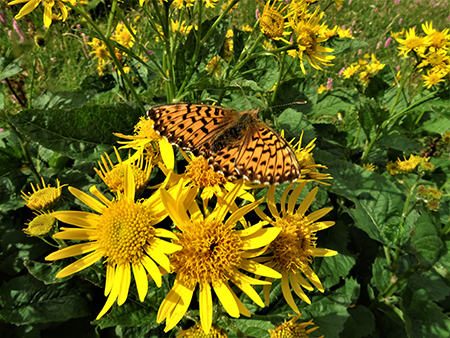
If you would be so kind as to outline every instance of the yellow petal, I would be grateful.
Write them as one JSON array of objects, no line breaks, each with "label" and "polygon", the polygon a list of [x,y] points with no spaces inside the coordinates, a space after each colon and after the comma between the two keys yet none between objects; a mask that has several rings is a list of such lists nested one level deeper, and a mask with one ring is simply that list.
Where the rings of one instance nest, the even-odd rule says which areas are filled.
[{"label": "yellow petal", "polygon": [[149,257],[145,255],[142,258],[142,263],[145,268],[147,271],[151,276],[155,282],[158,287],[161,287],[162,283],[162,280],[160,271],[157,266],[150,257]]},{"label": "yellow petal", "polygon": [[258,207],[254,209],[257,214],[262,220],[270,223],[271,222],[272,222],[271,218],[266,215],[259,207],[258,205]]},{"label": "yellow petal", "polygon": [[142,303],[144,301],[148,291],[148,282],[147,275],[146,275],[144,267],[139,263],[135,263],[137,264],[132,264],[132,268],[135,281],[139,297],[139,299]]},{"label": "yellow petal", "polygon": [[310,225],[310,230],[314,232],[315,232],[326,229],[334,225],[336,223],[332,221],[324,221],[322,222],[316,222]]},{"label": "yellow petal", "polygon": [[101,318],[112,306],[116,300],[119,294],[120,290],[120,280],[118,279],[118,275],[117,271],[118,267],[115,267],[114,278],[112,282],[112,288],[110,293],[104,306],[96,318],[97,320]]},{"label": "yellow petal", "polygon": [[56,218],[60,221],[69,224],[85,228],[96,228],[99,221],[100,221],[101,217],[100,215],[90,213],[82,211],[58,211],[52,213],[52,216]]},{"label": "yellow petal", "polygon": [[176,279],[175,282],[172,288],[166,296],[159,308],[156,321],[158,322],[156,323],[161,323],[172,311],[174,307],[178,304],[180,297],[180,291],[184,286],[180,283],[178,283]]},{"label": "yellow petal", "polygon": [[294,209],[299,196],[301,193],[306,184],[306,182],[302,182],[304,183],[299,184],[293,191],[289,199],[288,205],[288,209],[287,213],[291,215],[294,213]]},{"label": "yellow petal", "polygon": [[132,171],[131,166],[129,163],[125,164],[124,165],[124,196],[133,201],[134,201],[135,197],[135,183],[134,176]]},{"label": "yellow petal", "polygon": [[260,230],[256,233],[250,236],[243,238],[243,243],[242,248],[245,250],[249,250],[257,248],[262,247],[272,242],[278,235],[282,229],[281,227],[273,227],[269,228],[264,228]]},{"label": "yellow petal", "polygon": [[313,291],[314,289],[302,275],[298,272],[290,272],[290,276],[291,284],[293,280],[304,288],[310,291]]},{"label": "yellow petal", "polygon": [[316,274],[311,268],[310,266],[307,266],[302,268],[302,272],[306,275],[309,280],[319,291],[323,293],[324,291],[323,287],[320,281],[320,280]]},{"label": "yellow petal", "polygon": [[241,265],[240,263],[239,268],[241,268],[245,270],[261,276],[263,276],[275,278],[281,278],[281,274],[278,272],[264,265],[257,263],[253,261],[246,260],[242,260]]},{"label": "yellow petal", "polygon": [[244,280],[240,278],[236,278],[236,276],[229,276],[230,280],[240,289],[252,300],[258,305],[261,307],[264,307],[264,304],[258,294],[250,284],[244,282]]},{"label": "yellow petal", "polygon": [[44,16],[43,21],[45,26],[48,28],[51,26],[52,22],[52,15],[53,17],[52,11],[52,7],[50,6],[46,6],[45,3],[46,3],[44,0]]},{"label": "yellow petal", "polygon": [[162,189],[160,190],[161,194],[161,198],[166,209],[170,217],[175,224],[181,229],[183,229],[184,223],[189,222],[189,218],[185,210],[177,210],[176,206],[177,204],[175,200],[166,190]]},{"label": "yellow petal", "polygon": [[244,238],[248,236],[251,236],[258,232],[264,225],[264,223],[262,222],[258,222],[258,223],[252,226],[242,230],[237,230],[236,233],[238,235],[242,238]]},{"label": "yellow petal", "polygon": [[170,271],[170,262],[167,256],[166,255],[155,248],[151,246],[150,247],[146,247],[145,249],[149,256],[167,271]]},{"label": "yellow petal", "polygon": [[[26,15],[30,13],[35,9],[37,8],[40,2],[41,1],[32,0],[30,1],[22,7],[18,14],[15,17],[17,20]],[[25,2],[26,1],[12,1],[14,2],[10,2],[9,5]]]},{"label": "yellow petal", "polygon": [[164,254],[171,254],[182,249],[182,246],[175,244],[159,239],[155,237],[152,241],[152,246],[155,251],[158,251]]},{"label": "yellow petal", "polygon": [[71,246],[52,253],[46,257],[44,258],[47,260],[57,260],[61,259],[75,256],[87,253],[98,249],[100,247],[99,246],[98,242],[90,242],[86,243],[82,243],[74,245]]},{"label": "yellow petal", "polygon": [[233,296],[233,292],[232,291],[229,287],[226,282],[222,282],[222,283],[215,285],[213,283],[213,288],[221,303],[227,312],[231,317],[237,318],[241,315],[240,314],[239,308]]},{"label": "yellow petal", "polygon": [[174,239],[178,239],[177,235],[171,231],[166,229],[160,228],[154,228],[155,236],[161,237]]},{"label": "yellow petal", "polygon": [[269,306],[270,302],[270,292],[273,280],[272,278],[266,278],[265,280],[271,283],[268,285],[264,285],[263,288],[263,293],[265,301],[267,306]]},{"label": "yellow petal", "polygon": [[96,230],[66,228],[63,227],[59,229],[62,231],[52,236],[53,238],[69,240],[97,240],[98,238],[98,231]]},{"label": "yellow petal", "polygon": [[83,192],[82,191],[72,187],[68,187],[69,191],[77,198],[84,203],[99,213],[102,213],[105,207],[105,205],[101,203],[97,200]]},{"label": "yellow petal", "polygon": [[247,317],[250,317],[251,315],[251,313],[249,311],[236,295],[233,291],[232,293],[233,297],[238,307],[240,313]]},{"label": "yellow petal", "polygon": [[290,183],[286,189],[284,191],[282,195],[280,203],[281,205],[281,211],[282,215],[286,215],[286,201],[288,194],[294,185],[296,183]]},{"label": "yellow petal", "polygon": [[282,292],[286,301],[291,308],[298,314],[300,314],[300,312],[292,296],[291,291],[289,285],[288,274],[286,270],[283,270],[282,273],[281,285],[282,287]]},{"label": "yellow petal", "polygon": [[112,265],[107,263],[106,266],[106,280],[104,294],[106,297],[111,292],[114,280],[115,274],[115,266]]},{"label": "yellow petal", "polygon": [[195,287],[191,289],[188,287],[184,287],[180,289],[180,297],[179,301],[176,306],[170,314],[168,319],[166,321],[166,326],[164,330],[166,332],[174,328],[183,317],[188,309],[191,302]]},{"label": "yellow petal", "polygon": [[267,205],[273,217],[277,218],[279,217],[279,213],[276,206],[275,195],[276,185],[272,185],[268,190],[267,195]]},{"label": "yellow petal", "polygon": [[174,160],[174,154],[173,147],[166,139],[162,138],[158,143],[159,147],[160,147],[160,151],[163,161],[165,165],[169,170],[173,170],[175,161]]},{"label": "yellow petal", "polygon": [[319,219],[328,213],[333,209],[331,208],[324,208],[313,212],[306,217],[308,222],[312,222],[311,223]]},{"label": "yellow petal", "polygon": [[296,213],[300,215],[304,215],[307,210],[313,201],[317,193],[318,189],[318,187],[316,187],[310,191],[301,204],[297,210]]},{"label": "yellow petal", "polygon": [[70,275],[80,271],[92,265],[98,261],[102,258],[102,255],[97,252],[94,252],[84,257],[69,265],[60,271],[55,277],[58,278],[62,278]]},{"label": "yellow petal", "polygon": [[296,281],[291,274],[290,277],[290,283],[296,294],[304,301],[309,304],[311,304],[311,303],[310,299],[309,299]]},{"label": "yellow petal", "polygon": [[256,208],[263,200],[263,198],[250,204],[243,206],[245,207],[240,208],[235,212],[233,212],[231,216],[227,219],[226,224],[231,226],[232,225],[236,224],[240,218],[244,217],[247,213]]},{"label": "yellow petal", "polygon": [[270,282],[254,278],[251,277],[242,273],[238,270],[235,268],[232,269],[235,279],[243,283],[245,283],[255,285],[266,285],[271,284]]},{"label": "yellow petal", "polygon": [[131,281],[131,274],[129,262],[124,264],[120,264],[117,269],[116,272],[116,282],[118,278],[120,282],[120,289],[117,301],[118,305],[120,306],[126,301],[128,294]]},{"label": "yellow petal", "polygon": [[212,324],[213,304],[212,299],[211,288],[208,282],[204,282],[200,288],[200,297],[199,301],[200,305],[200,315],[201,323],[204,333],[208,335]]},{"label": "yellow petal", "polygon": [[314,248],[312,249],[313,253],[312,256],[319,257],[329,257],[337,255],[338,253],[337,251],[329,249],[318,248]]}]

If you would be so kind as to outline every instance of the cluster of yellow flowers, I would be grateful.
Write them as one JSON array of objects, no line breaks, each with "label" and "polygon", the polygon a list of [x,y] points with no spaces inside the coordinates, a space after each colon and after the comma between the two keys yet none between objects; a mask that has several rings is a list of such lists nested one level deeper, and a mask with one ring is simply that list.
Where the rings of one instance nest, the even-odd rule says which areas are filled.
[{"label": "cluster of yellow flowers", "polygon": [[[93,38],[91,42],[87,43],[92,47],[93,51],[89,53],[94,55],[94,59],[98,59],[97,67],[99,75],[103,76],[106,69],[107,64],[111,63],[111,56],[108,50],[106,45],[101,39]],[[136,29],[130,23],[131,33],[124,23],[118,23],[116,27],[113,35],[111,39],[129,50],[134,44],[134,36],[136,33]],[[130,71],[130,67],[126,65],[126,60],[124,60],[128,54],[118,48],[114,48],[114,52],[117,59],[123,65],[124,72],[128,73]]]},{"label": "cluster of yellow flowers", "polygon": [[450,56],[448,55],[450,44],[450,36],[448,28],[441,31],[436,30],[433,26],[432,22],[421,25],[425,36],[418,36],[414,28],[410,28],[406,33],[403,31],[392,35],[401,46],[398,47],[400,51],[398,55],[402,55],[407,56],[409,52],[415,53],[416,57],[416,66],[427,73],[422,75],[423,83],[428,88],[444,80],[449,78],[450,70]]},{"label": "cluster of yellow flowers", "polygon": [[424,171],[431,171],[434,169],[434,165],[431,163],[429,163],[430,158],[417,156],[411,154],[409,159],[404,158],[404,160],[397,159],[396,162],[389,161],[387,165],[387,170],[390,175],[396,175],[411,172],[417,168],[419,168]]},{"label": "cluster of yellow flowers", "polygon": [[[332,53],[334,49],[325,47],[321,44],[329,39],[331,35],[327,25],[320,22],[324,15],[323,11],[319,13],[320,5],[312,12],[308,11],[311,1],[301,0],[294,0],[287,5],[280,1],[266,2],[262,14],[259,15],[261,30],[268,38],[282,41],[293,48],[286,51],[290,56],[299,59],[301,69],[305,73],[304,63],[306,59],[311,66],[316,69],[322,70],[321,66],[329,66],[335,57],[327,53]],[[289,41],[284,38],[289,35],[292,39]]]},{"label": "cluster of yellow flowers", "polygon": [[434,211],[438,210],[439,206],[439,201],[442,197],[443,196],[442,192],[437,189],[438,188],[431,187],[427,188],[423,185],[418,186],[418,193],[422,198],[430,210]]},{"label": "cluster of yellow flowers", "polygon": [[358,60],[356,63],[352,63],[350,67],[345,68],[342,73],[345,79],[350,78],[354,75],[357,74],[360,81],[365,85],[369,83],[370,81],[379,71],[385,67],[385,64],[383,64],[378,60],[374,54],[368,55],[370,54],[365,54],[363,59]]},{"label": "cluster of yellow flowers", "polygon": [[[183,174],[175,171],[174,151],[171,144],[154,131],[152,119],[141,118],[136,126],[134,135],[115,134],[126,140],[118,142],[126,149],[135,151],[127,160],[122,160],[116,149],[117,165],[108,155],[102,156],[97,172],[115,198],[109,199],[93,185],[90,189],[92,196],[73,187],[68,188],[70,193],[96,212],[74,211],[57,211],[48,213],[52,218],[76,227],[63,227],[47,233],[60,243],[66,240],[82,240],[82,243],[63,248],[47,256],[46,260],[55,260],[82,255],[84,256],[60,271],[56,277],[60,278],[76,273],[102,260],[106,267],[106,303],[97,318],[101,317],[116,303],[120,306],[127,300],[133,274],[140,301],[145,301],[149,288],[149,279],[153,280],[158,288],[162,285],[162,276],[171,272],[176,276],[174,285],[161,304],[157,316],[157,323],[166,320],[165,331],[173,329],[186,313],[198,286],[201,325],[191,330],[201,330],[205,333],[214,332],[219,336],[221,331],[213,323],[213,290],[229,316],[252,315],[228,284],[233,283],[253,301],[261,307],[266,306],[252,286],[262,284],[265,302],[268,306],[271,286],[274,279],[280,278],[283,295],[290,307],[299,315],[299,311],[290,288],[306,303],[312,303],[303,290],[324,290],[319,278],[310,266],[313,258],[333,256],[338,252],[328,249],[316,248],[316,232],[334,226],[333,221],[318,221],[332,209],[324,208],[308,214],[307,211],[318,191],[318,186],[309,192],[300,205],[296,207],[298,198],[308,182],[330,179],[329,175],[320,173],[316,170],[325,166],[316,164],[311,153],[314,147],[314,140],[305,147],[301,147],[301,140],[293,147],[301,167],[301,176],[298,182],[288,185],[281,200],[281,211],[276,208],[275,185],[270,186],[266,197],[268,208],[265,213],[259,206],[265,198],[256,201],[252,189],[263,187],[241,180],[228,180],[209,166],[205,158],[182,153],[188,163]],[[28,206],[45,205],[48,209],[60,197],[61,189],[58,182],[58,188],[46,187],[24,197]],[[149,178],[156,165],[165,176],[164,182],[155,188],[145,189]],[[305,334],[313,329],[305,330],[306,326],[313,325],[311,321],[305,324],[295,324],[296,319],[288,323]],[[254,210],[261,220],[252,225],[243,217]],[[168,215],[176,228],[167,223],[161,224]],[[194,331],[183,331],[186,337]]]}]

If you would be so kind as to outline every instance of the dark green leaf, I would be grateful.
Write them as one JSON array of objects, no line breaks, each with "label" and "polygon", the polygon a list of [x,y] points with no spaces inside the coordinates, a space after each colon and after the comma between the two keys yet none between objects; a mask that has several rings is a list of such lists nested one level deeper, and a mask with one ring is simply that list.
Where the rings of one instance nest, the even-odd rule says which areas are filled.
[{"label": "dark green leaf", "polygon": [[86,160],[99,158],[99,153],[109,152],[112,146],[116,144],[117,139],[112,133],[117,132],[127,134],[132,134],[134,125],[142,114],[139,109],[122,103],[108,106],[94,106],[69,109],[49,109],[45,110],[33,109],[25,110],[10,118],[16,128],[43,146],[66,156],[73,158]]},{"label": "dark green leaf", "polygon": [[331,39],[327,42],[327,47],[333,48],[334,50],[331,55],[337,56],[336,57],[365,47],[369,45],[366,42],[357,40],[357,39],[344,38],[334,37],[335,38]]},{"label": "dark green leaf", "polygon": [[421,264],[427,266],[432,265],[439,259],[439,255],[444,246],[437,229],[440,228],[440,222],[436,219],[437,216],[424,209],[421,217],[417,220],[414,231],[411,238],[411,245],[415,252]]}]

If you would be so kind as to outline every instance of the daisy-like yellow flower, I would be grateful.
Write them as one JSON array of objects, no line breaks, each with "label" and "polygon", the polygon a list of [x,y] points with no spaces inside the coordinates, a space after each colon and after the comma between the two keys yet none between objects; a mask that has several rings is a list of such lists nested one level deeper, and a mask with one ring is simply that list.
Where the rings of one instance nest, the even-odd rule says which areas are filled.
[{"label": "daisy-like yellow flower", "polygon": [[429,52],[425,55],[423,55],[424,59],[422,61],[418,66],[419,68],[427,66],[436,67],[438,67],[444,70],[446,66],[450,64],[450,57],[445,49],[437,49],[431,46]]},{"label": "daisy-like yellow flower", "polygon": [[446,131],[442,136],[442,141],[447,144],[449,144],[450,142],[450,131]]},{"label": "daisy-like yellow flower", "polygon": [[187,35],[191,31],[193,27],[192,25],[188,26],[185,25],[185,22],[187,21],[183,20],[182,22],[171,20],[171,25],[173,33],[174,32],[178,32],[178,33]]},{"label": "daisy-like yellow flower", "polygon": [[326,91],[329,91],[329,88],[326,86],[321,84],[318,88],[318,94],[321,94]]},{"label": "daisy-like yellow flower", "polygon": [[249,27],[251,26],[247,24],[247,25],[242,26],[241,30],[247,33],[251,33],[252,31],[252,27]]},{"label": "daisy-like yellow flower", "polygon": [[205,69],[208,71],[208,75],[213,74],[214,74],[215,77],[219,78],[221,74],[220,60],[219,56],[215,55],[208,63]]},{"label": "daisy-like yellow flower", "polygon": [[[166,176],[171,176],[167,183],[171,186],[181,184],[184,188],[189,186],[199,188],[201,191],[201,199],[207,204],[208,200],[214,196],[222,196],[233,189],[235,186],[240,184],[239,182],[235,183],[227,180],[224,175],[216,172],[210,167],[206,159],[202,156],[198,157],[192,154],[187,155],[182,149],[181,152],[188,163],[183,174],[174,174],[172,170],[169,170],[163,166],[159,166]],[[254,196],[247,191],[248,190],[254,187],[252,186],[240,185],[240,189],[237,194],[238,197],[251,202],[255,201]]]},{"label": "daisy-like yellow flower", "polygon": [[227,336],[225,332],[222,328],[216,328],[212,326],[208,334],[205,334],[201,325],[202,324],[198,324],[186,330],[180,331],[182,332],[177,333],[177,338],[227,338]]},{"label": "daisy-like yellow flower", "polygon": [[401,171],[398,166],[397,163],[393,162],[394,161],[389,161],[387,164],[386,168],[388,173],[393,176],[399,174]]},{"label": "daisy-like yellow flower", "polygon": [[450,46],[450,39],[449,28],[445,29],[441,32],[433,28],[433,25],[431,21],[428,25],[428,22],[425,22],[425,24],[422,24],[422,28],[425,33],[429,38],[430,46],[437,48],[446,48]]},{"label": "daisy-like yellow flower", "polygon": [[[314,257],[328,257],[338,255],[337,251],[326,249],[316,248],[316,232],[333,226],[335,222],[329,221],[315,222],[332,210],[329,208],[324,208],[306,215],[305,214],[317,194],[318,187],[314,188],[305,198],[296,211],[295,208],[298,197],[307,183],[303,181],[292,192],[286,205],[287,197],[294,184],[290,184],[283,193],[281,200],[281,213],[277,210],[275,198],[276,185],[270,187],[267,194],[267,204],[272,217],[268,216],[258,208],[254,209],[262,220],[266,221],[282,231],[269,246],[267,253],[271,255],[265,265],[280,272],[282,276],[281,282],[282,292],[289,306],[298,314],[301,314],[292,296],[291,287],[300,298],[309,304],[312,303],[302,289],[313,290],[313,288],[301,273],[320,291],[325,292],[319,278],[309,265]],[[263,286],[263,291],[266,304],[269,304],[270,285]],[[265,280],[271,281],[270,278]]]},{"label": "daisy-like yellow flower", "polygon": [[320,180],[334,179],[328,174],[320,173],[316,170],[320,168],[327,169],[327,167],[323,165],[315,163],[313,156],[311,152],[315,147],[314,143],[316,139],[313,139],[307,146],[303,148],[301,147],[303,135],[302,132],[299,142],[293,146],[294,151],[301,168],[301,176],[303,180],[310,181],[314,181],[326,185],[330,185]]},{"label": "daisy-like yellow flower", "polygon": [[431,70],[427,70],[427,74],[426,75],[422,75],[423,80],[426,87],[428,89],[440,82],[444,81],[444,77],[448,74],[447,73],[444,69],[444,71],[440,70],[430,69]]},{"label": "daisy-like yellow flower", "polygon": [[133,273],[140,301],[143,302],[148,291],[148,273],[152,277],[158,287],[162,284],[161,273],[156,263],[169,272],[170,264],[167,256],[182,248],[159,237],[174,239],[178,238],[172,231],[154,227],[168,215],[162,203],[159,191],[155,192],[148,200],[135,202],[135,183],[129,164],[125,169],[124,193],[119,193],[117,198],[110,201],[93,186],[90,191],[98,200],[75,188],[69,187],[70,192],[76,197],[98,213],[93,213],[81,211],[58,211],[51,214],[60,221],[73,225],[79,228],[61,228],[62,231],[54,235],[54,238],[66,240],[87,240],[88,242],[73,245],[46,256],[46,260],[57,260],[85,254],[87,255],[64,268],[55,277],[62,278],[87,268],[103,258],[106,266],[106,277],[105,296],[108,296],[106,303],[96,319],[101,318],[112,306],[116,300],[119,307],[126,301],[131,281],[131,271]]},{"label": "daisy-like yellow flower", "polygon": [[115,146],[114,148],[115,153],[119,162],[117,165],[113,165],[112,161],[107,153],[105,153],[105,157],[101,156],[102,163],[99,160],[98,164],[100,169],[94,168],[96,172],[113,193],[122,192],[124,191],[124,181],[125,167],[130,163],[131,168],[134,178],[136,195],[140,195],[144,190],[150,176],[153,166],[151,161],[144,161],[142,154],[137,160],[123,162]]},{"label": "daisy-like yellow flower", "polygon": [[44,24],[47,28],[51,27],[53,15],[52,11],[53,7],[56,3],[61,11],[62,16],[62,20],[65,21],[68,15],[68,10],[63,2],[69,2],[73,5],[75,5],[77,1],[71,0],[26,0],[15,0],[8,3],[8,5],[13,5],[21,3],[26,3],[15,17],[16,21],[22,17],[27,15],[37,8],[40,3],[44,6],[44,15],[43,20]]},{"label": "daisy-like yellow flower", "polygon": [[203,0],[204,4],[205,2],[205,7],[208,8],[215,8],[215,5],[220,1],[218,0]]},{"label": "daisy-like yellow flower", "polygon": [[360,65],[356,64],[353,64],[349,67],[345,68],[345,69],[342,74],[343,74],[344,78],[349,78],[359,71],[360,69]]},{"label": "daisy-like yellow flower", "polygon": [[362,169],[363,168],[370,171],[374,171],[375,169],[375,165],[370,163],[366,163],[362,165]]},{"label": "daisy-like yellow flower", "polygon": [[426,47],[430,46],[430,38],[428,37],[420,37],[416,35],[416,32],[414,28],[410,28],[406,33],[406,35],[405,39],[398,38],[395,38],[397,42],[401,44],[398,48],[400,51],[397,56],[403,55],[402,54],[406,57],[409,52],[413,51],[413,50],[417,52],[418,51],[420,47]]},{"label": "daisy-like yellow flower", "polygon": [[[304,61],[304,56],[312,67],[318,70],[322,70],[321,65],[328,66],[335,56],[331,55],[324,55],[324,53],[330,53],[334,51],[333,49],[321,46],[320,43],[325,41],[329,38],[324,37],[324,33],[327,28],[325,25],[319,25],[319,22],[323,16],[324,13],[318,14],[319,10],[319,5],[316,10],[308,19],[295,20],[292,16],[289,16],[290,26],[294,31],[296,35],[294,39],[298,46],[297,56],[300,60],[300,65],[303,72],[305,74]],[[290,53],[289,55],[294,55]]]},{"label": "daisy-like yellow flower", "polygon": [[263,34],[271,39],[278,39],[282,37],[284,32],[285,26],[285,17],[282,13],[288,8],[288,4],[282,8],[283,4],[281,2],[275,10],[275,6],[279,3],[277,1],[272,1],[274,2],[267,1],[263,9],[262,14],[259,14],[259,18],[261,27],[261,30]]},{"label": "daisy-like yellow flower", "polygon": [[330,29],[326,28],[328,29],[324,32],[324,37],[329,38],[336,35],[336,33],[339,28],[336,24],[334,27],[335,28]]},{"label": "daisy-like yellow flower", "polygon": [[88,43],[94,50],[89,53],[94,55],[94,59],[98,59],[98,66],[102,71],[106,64],[106,63],[110,61],[110,55],[108,51],[106,46],[103,41],[96,38],[92,38],[94,39],[92,41]]},{"label": "daisy-like yellow flower", "polygon": [[391,36],[392,38],[396,38],[404,35],[405,33],[405,28],[401,28],[403,29],[399,32],[392,32],[391,30]]},{"label": "daisy-like yellow flower", "polygon": [[61,196],[62,188],[66,185],[60,186],[60,180],[56,179],[57,185],[56,187],[46,186],[43,178],[41,176],[42,184],[42,189],[37,183],[37,190],[31,182],[30,184],[34,193],[28,193],[28,195],[21,191],[21,195],[25,202],[24,204],[28,207],[33,210],[43,211],[48,210],[54,208],[56,204],[59,200]]},{"label": "daisy-like yellow flower", "polygon": [[339,28],[338,30],[337,28],[337,32],[340,38],[347,38],[354,39],[354,37],[352,35],[350,28],[346,29]]},{"label": "daisy-like yellow flower", "polygon": [[[212,323],[213,309],[212,288],[223,307],[231,317],[237,318],[241,315],[250,316],[249,312],[230,287],[229,282],[233,283],[258,305],[264,308],[264,304],[251,285],[266,285],[271,283],[250,277],[248,273],[274,278],[281,278],[279,273],[257,262],[255,258],[265,251],[265,246],[274,240],[281,230],[273,227],[263,228],[264,221],[241,230],[235,230],[236,223],[259,204],[262,200],[257,201],[247,205],[240,209],[234,209],[235,199],[240,188],[238,184],[233,190],[218,200],[214,210],[203,215],[196,203],[192,203],[197,193],[197,189],[182,189],[182,192],[174,197],[169,193],[161,191],[164,204],[170,216],[181,232],[176,243],[183,248],[171,256],[171,264],[172,270],[176,275],[174,285],[161,304],[157,316],[157,323],[166,320],[165,332],[171,330],[182,318],[188,309],[197,286],[199,286],[199,305],[201,325],[205,333],[209,334]],[[185,212],[188,207],[190,216]],[[232,216],[226,217],[230,211]]]},{"label": "daisy-like yellow flower", "polygon": [[[121,22],[119,23],[118,23],[115,29],[114,35],[112,37],[113,41],[114,40],[121,45],[125,47],[130,48],[134,45],[134,38],[133,36],[127,27]],[[133,34],[136,34],[136,30],[130,23],[130,27],[132,30]]]},{"label": "daisy-like yellow flower", "polygon": [[43,237],[48,236],[52,234],[55,228],[56,224],[56,220],[51,213],[42,212],[40,213],[35,213],[36,217],[28,223],[26,223],[27,227],[26,229],[23,229],[23,232],[28,235],[36,237]]},{"label": "daisy-like yellow flower", "polygon": [[134,128],[134,135],[126,135],[119,133],[114,133],[115,136],[130,140],[128,141],[118,141],[118,143],[123,145],[120,149],[125,148],[123,149],[131,148],[137,150],[131,159],[139,158],[143,153],[144,156],[153,158],[155,153],[153,143],[158,145],[159,152],[166,167],[170,169],[174,169],[174,153],[172,145],[155,131],[153,127],[154,123],[155,122],[142,116]]},{"label": "daisy-like yellow flower", "polygon": [[409,159],[405,159],[407,158],[404,156],[404,160],[397,159],[397,162],[396,162],[398,169],[402,170],[400,171],[408,172],[413,170],[416,168],[420,161],[420,157],[416,156],[415,156],[411,154]]},{"label": "daisy-like yellow flower", "polygon": [[[313,332],[320,327],[313,327],[306,330],[306,327],[314,324],[312,319],[307,322],[297,324],[296,321],[304,314],[300,314],[297,316],[292,316],[293,318],[287,322],[279,325],[273,330],[268,330],[270,334],[270,338],[292,338],[296,337],[301,338],[308,338],[308,334]],[[323,338],[323,336],[319,337]]]}]

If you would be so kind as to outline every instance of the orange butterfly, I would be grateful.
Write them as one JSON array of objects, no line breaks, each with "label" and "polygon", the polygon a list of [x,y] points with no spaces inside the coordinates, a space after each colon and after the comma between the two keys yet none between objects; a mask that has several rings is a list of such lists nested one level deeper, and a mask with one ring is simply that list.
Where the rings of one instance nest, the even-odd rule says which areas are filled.
[{"label": "orange butterfly", "polygon": [[153,128],[170,142],[195,155],[205,157],[212,168],[230,179],[236,179],[243,178],[256,183],[274,184],[297,180],[300,176],[301,172],[299,163],[293,150],[287,142],[271,128],[257,118],[258,109],[241,112],[233,109],[207,105],[183,103],[159,106],[149,109],[147,115],[154,123]]}]

